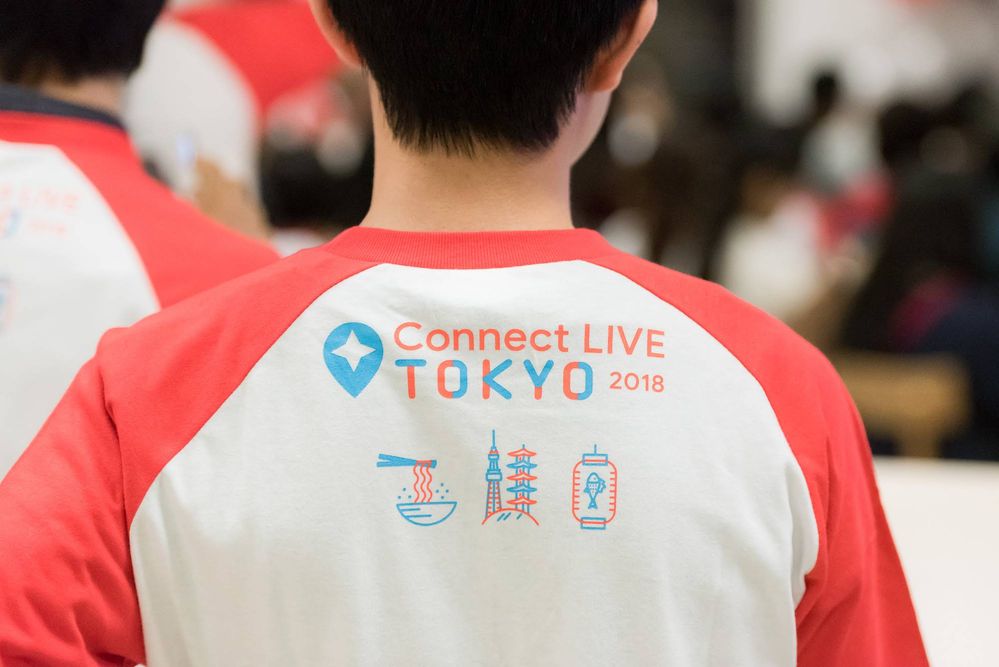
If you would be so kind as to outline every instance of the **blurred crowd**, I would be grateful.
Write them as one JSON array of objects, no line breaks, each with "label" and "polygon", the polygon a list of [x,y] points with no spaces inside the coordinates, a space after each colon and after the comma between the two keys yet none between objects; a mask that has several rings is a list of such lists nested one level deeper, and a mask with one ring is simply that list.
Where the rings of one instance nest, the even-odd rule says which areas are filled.
[{"label": "blurred crowd", "polygon": [[[894,99],[875,108],[852,100],[834,67],[814,72],[808,110],[793,123],[778,126],[755,113],[738,86],[716,86],[693,103],[673,89],[668,63],[655,51],[654,46],[631,66],[598,140],[576,168],[573,190],[576,224],[598,229],[619,247],[665,265],[715,281],[786,322],[836,360],[867,421],[876,451],[999,460],[999,105],[989,84],[971,80],[945,101]],[[369,204],[374,160],[367,84],[363,75],[341,69],[322,44],[303,3],[286,0],[256,0],[251,2],[179,3],[152,35],[144,68],[136,78],[127,120],[153,171],[213,215],[254,234],[268,235],[284,254],[317,244],[361,220]],[[262,25],[284,40],[253,40]]]},{"label": "blurred crowd", "polygon": [[[649,62],[624,85],[598,148],[580,164],[576,188],[580,222],[599,228],[620,247],[717,282],[793,327],[844,365],[841,369],[868,420],[876,448],[885,451],[991,459],[999,458],[999,111],[991,89],[974,81],[939,105],[899,99],[874,111],[850,104],[836,71],[817,71],[812,84],[810,110],[792,126],[775,126],[754,115],[737,97],[719,100],[686,127],[673,119],[664,80]],[[912,412],[930,420],[926,434],[913,433]],[[862,398],[869,393],[880,405],[866,406]]]}]

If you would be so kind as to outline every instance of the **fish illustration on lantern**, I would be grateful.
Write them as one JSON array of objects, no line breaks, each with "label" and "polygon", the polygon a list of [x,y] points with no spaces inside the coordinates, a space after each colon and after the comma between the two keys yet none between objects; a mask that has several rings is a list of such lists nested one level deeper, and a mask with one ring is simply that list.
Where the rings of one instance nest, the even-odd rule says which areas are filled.
[{"label": "fish illustration on lantern", "polygon": [[607,484],[596,472],[592,472],[589,476],[584,490],[590,499],[587,509],[599,510],[597,503],[597,496],[605,492]]},{"label": "fish illustration on lantern", "polygon": [[573,469],[572,484],[572,510],[573,516],[583,530],[604,530],[616,518],[617,508],[618,474],[617,468],[606,453],[599,452],[595,444],[592,452],[584,453]]},{"label": "fish illustration on lantern", "polygon": [[432,470],[437,468],[438,460],[420,460],[383,454],[379,454],[377,468],[411,468],[414,478],[414,483],[411,490],[405,486],[397,497],[400,502],[396,505],[398,513],[409,523],[423,527],[439,525],[451,517],[457,506],[457,501],[447,500],[451,491],[441,482],[437,487],[433,487],[433,475]]}]

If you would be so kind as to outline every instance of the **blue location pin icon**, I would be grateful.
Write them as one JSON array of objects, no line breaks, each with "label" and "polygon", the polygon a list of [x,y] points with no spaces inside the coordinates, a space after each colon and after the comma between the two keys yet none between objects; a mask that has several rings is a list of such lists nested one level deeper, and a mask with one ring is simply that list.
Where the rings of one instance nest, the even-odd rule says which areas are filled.
[{"label": "blue location pin icon", "polygon": [[324,361],[334,379],[351,395],[356,398],[370,383],[380,368],[384,355],[384,348],[380,337],[369,325],[353,322],[343,324],[332,331],[325,341],[324,348]]}]

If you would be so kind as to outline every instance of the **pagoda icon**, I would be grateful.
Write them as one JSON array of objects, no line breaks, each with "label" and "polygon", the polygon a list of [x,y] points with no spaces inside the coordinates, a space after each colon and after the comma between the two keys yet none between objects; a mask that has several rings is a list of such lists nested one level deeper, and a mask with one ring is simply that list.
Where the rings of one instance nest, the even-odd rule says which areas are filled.
[{"label": "pagoda icon", "polygon": [[538,478],[532,473],[537,466],[532,460],[537,454],[522,445],[518,450],[506,453],[514,461],[506,465],[512,472],[505,478],[513,484],[506,489],[514,495],[505,508],[503,505],[500,486],[503,479],[503,473],[500,467],[500,456],[496,443],[496,434],[493,430],[491,447],[487,456],[488,466],[485,476],[487,487],[484,524],[490,521],[501,522],[512,520],[518,521],[525,518],[538,525],[538,521],[532,514],[531,509],[537,502],[532,496],[538,489],[531,484]]},{"label": "pagoda icon", "polygon": [[515,498],[509,502],[516,508],[530,514],[531,507],[537,502],[530,497],[533,492],[537,491],[536,487],[531,486],[531,482],[536,481],[537,477],[531,474],[532,470],[537,467],[531,460],[537,454],[522,446],[519,450],[507,454],[516,460],[506,467],[514,469],[514,474],[506,478],[516,483],[507,490],[515,494]]}]

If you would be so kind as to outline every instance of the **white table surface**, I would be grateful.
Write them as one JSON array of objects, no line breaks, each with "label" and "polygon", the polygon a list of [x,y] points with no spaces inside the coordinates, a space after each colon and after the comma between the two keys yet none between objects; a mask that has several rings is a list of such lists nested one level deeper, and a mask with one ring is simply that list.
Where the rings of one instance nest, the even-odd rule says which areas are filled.
[{"label": "white table surface", "polygon": [[999,464],[985,464],[889,459],[879,459],[876,463],[883,502],[908,579],[932,667],[999,667]]}]

